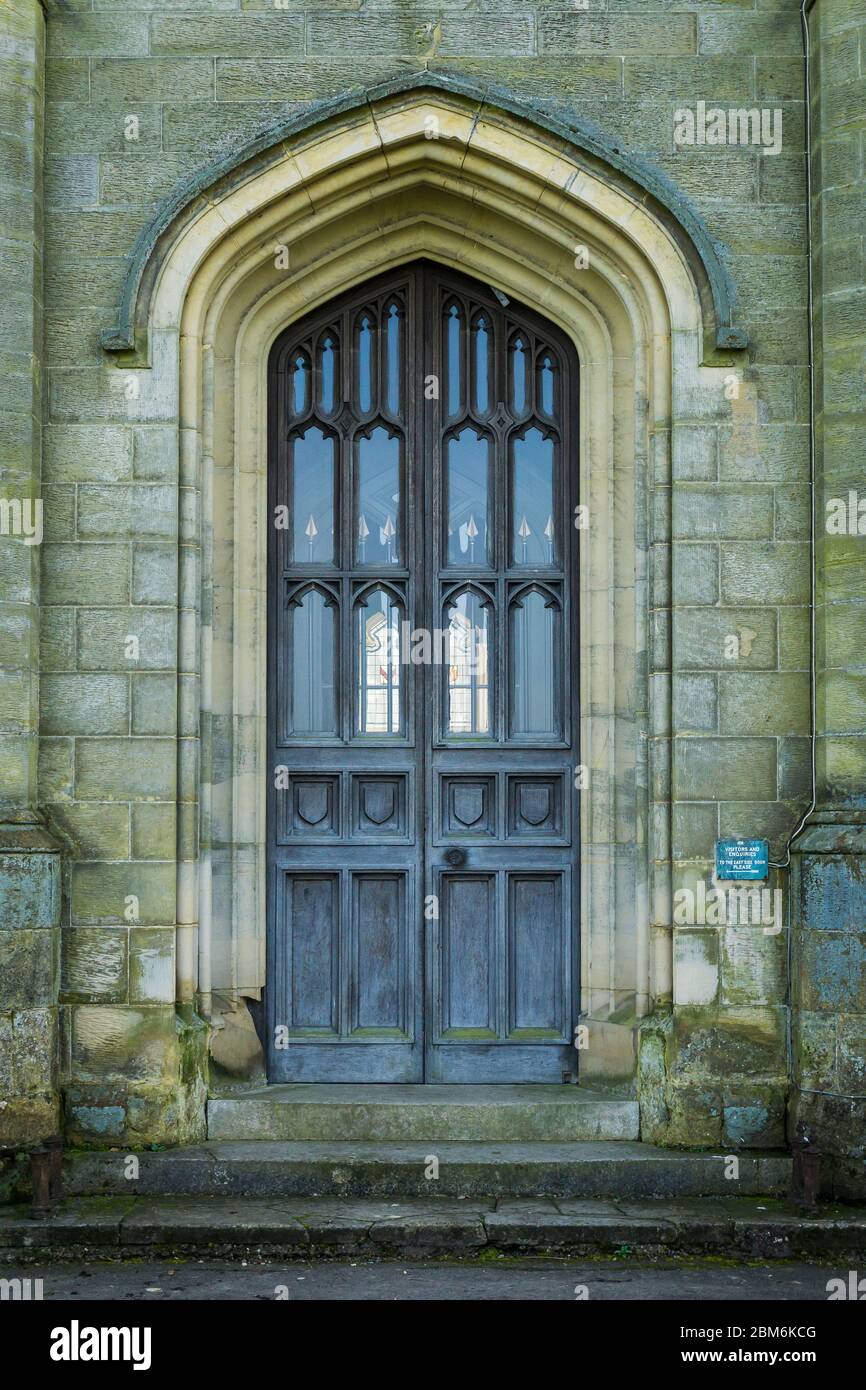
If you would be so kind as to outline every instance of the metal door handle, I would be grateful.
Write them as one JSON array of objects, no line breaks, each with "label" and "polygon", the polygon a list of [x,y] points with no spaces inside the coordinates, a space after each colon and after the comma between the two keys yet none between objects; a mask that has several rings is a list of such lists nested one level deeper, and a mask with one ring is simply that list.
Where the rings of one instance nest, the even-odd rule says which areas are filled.
[{"label": "metal door handle", "polygon": [[444,857],[447,864],[452,867],[457,868],[462,867],[466,862],[467,856],[465,850],[459,847],[452,847],[446,851]]}]

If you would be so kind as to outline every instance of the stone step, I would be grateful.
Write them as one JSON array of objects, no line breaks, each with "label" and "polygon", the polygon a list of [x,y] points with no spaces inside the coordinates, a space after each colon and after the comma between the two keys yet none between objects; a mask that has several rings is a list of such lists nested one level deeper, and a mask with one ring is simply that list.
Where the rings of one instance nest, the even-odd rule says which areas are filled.
[{"label": "stone step", "polygon": [[820,1207],[807,1217],[778,1199],[737,1197],[658,1201],[541,1199],[457,1200],[431,1197],[390,1202],[331,1198],[127,1197],[71,1199],[49,1220],[33,1221],[25,1208],[0,1208],[0,1253],[6,1269],[42,1258],[139,1259],[190,1257],[240,1257],[262,1261],[282,1258],[351,1256],[421,1258],[442,1254],[469,1257],[552,1253],[582,1255],[654,1256],[707,1255],[761,1259],[806,1257],[858,1261],[866,1250],[866,1207]]},{"label": "stone step", "polygon": [[65,1189],[69,1195],[226,1195],[276,1197],[334,1195],[371,1198],[448,1196],[493,1198],[497,1197],[642,1198],[748,1195],[781,1195],[787,1192],[790,1176],[790,1156],[763,1151],[737,1154],[737,1177],[731,1176],[731,1156],[662,1149],[634,1142],[524,1143],[435,1142],[410,1144],[347,1142],[216,1141],[200,1146],[135,1154],[137,1174],[127,1151],[78,1152],[67,1156],[64,1172]]},{"label": "stone step", "polygon": [[575,1086],[539,1085],[513,1086],[313,1085],[293,1084],[269,1086],[241,1095],[211,1098],[208,1104],[208,1138],[216,1140],[253,1140],[427,1143],[438,1141],[572,1142],[587,1140],[636,1140],[639,1136],[639,1111],[636,1099],[612,1098]]}]

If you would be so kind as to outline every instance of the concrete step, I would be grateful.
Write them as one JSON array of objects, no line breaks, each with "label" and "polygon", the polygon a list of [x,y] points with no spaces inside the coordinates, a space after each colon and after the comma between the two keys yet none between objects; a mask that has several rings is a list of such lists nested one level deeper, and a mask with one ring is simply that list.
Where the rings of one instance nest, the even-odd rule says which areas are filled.
[{"label": "concrete step", "polygon": [[857,1261],[866,1250],[866,1207],[820,1207],[808,1218],[775,1198],[728,1197],[723,1199],[618,1201],[431,1198],[390,1202],[328,1198],[80,1198],[70,1200],[49,1220],[33,1221],[23,1208],[0,1208],[0,1252],[6,1268],[41,1259],[140,1259],[191,1257],[242,1257],[262,1261],[284,1258],[342,1256],[421,1258],[442,1254],[486,1257],[533,1254],[648,1256],[709,1255],[758,1259],[807,1257]]},{"label": "concrete step", "polygon": [[639,1135],[638,1103],[632,1098],[612,1098],[575,1086],[539,1085],[514,1086],[312,1085],[294,1084],[269,1086],[241,1095],[211,1098],[208,1104],[208,1138],[218,1140],[264,1140],[423,1143],[438,1141],[483,1142],[491,1141],[568,1142],[587,1140],[636,1140]]},{"label": "concrete step", "polygon": [[496,1143],[438,1141],[411,1144],[348,1142],[217,1141],[194,1147],[135,1154],[137,1173],[126,1151],[77,1152],[66,1157],[64,1173],[66,1191],[72,1195],[233,1195],[271,1197],[334,1195],[372,1198],[449,1196],[482,1197],[645,1198],[785,1194],[790,1178],[790,1156],[766,1152],[738,1153],[736,1178],[728,1155],[662,1149],[634,1142]]}]

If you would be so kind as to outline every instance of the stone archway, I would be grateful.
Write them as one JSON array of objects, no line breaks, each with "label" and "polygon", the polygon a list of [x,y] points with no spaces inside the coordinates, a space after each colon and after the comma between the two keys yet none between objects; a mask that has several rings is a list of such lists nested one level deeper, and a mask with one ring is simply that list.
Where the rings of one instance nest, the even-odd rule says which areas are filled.
[{"label": "stone archway", "polygon": [[466,272],[546,315],[573,340],[581,363],[580,478],[591,521],[581,557],[581,762],[588,770],[590,794],[583,798],[582,1009],[592,1028],[585,1075],[614,1079],[633,1070],[635,1023],[671,989],[670,831],[670,591],[671,427],[710,394],[719,399],[724,365],[704,365],[706,353],[745,345],[730,321],[730,285],[699,223],[664,189],[597,142],[455,83],[423,77],[312,113],[302,124],[265,139],[179,196],[141,241],[130,272],[120,322],[103,343],[138,380],[138,417],[180,419],[179,476],[189,531],[180,553],[180,728],[200,725],[200,761],[179,760],[179,799],[202,824],[200,851],[178,863],[178,999],[185,1001],[257,997],[264,981],[264,928],[266,368],[270,347],[283,328],[319,304],[386,268],[424,257]]}]

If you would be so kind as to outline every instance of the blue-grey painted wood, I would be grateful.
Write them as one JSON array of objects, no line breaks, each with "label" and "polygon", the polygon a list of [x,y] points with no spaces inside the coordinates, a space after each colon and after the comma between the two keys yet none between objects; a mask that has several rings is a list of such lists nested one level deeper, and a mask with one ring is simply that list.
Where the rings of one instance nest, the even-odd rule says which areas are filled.
[{"label": "blue-grey painted wood", "polygon": [[[553,326],[466,278],[420,262],[360,288],[284,334],[273,349],[270,374],[271,512],[287,508],[289,527],[272,531],[269,546],[269,746],[274,774],[268,804],[269,872],[267,1023],[271,1081],[559,1082],[576,1074],[578,848],[576,791],[577,533],[570,523],[576,500],[576,358]],[[433,660],[393,659],[381,639],[426,630]],[[482,646],[482,662],[466,666],[459,643],[472,624]],[[340,465],[317,476],[309,458],[333,455]],[[515,352],[520,356],[520,391],[513,390]],[[424,388],[442,381],[442,398]],[[538,482],[517,470],[538,468]]]}]

